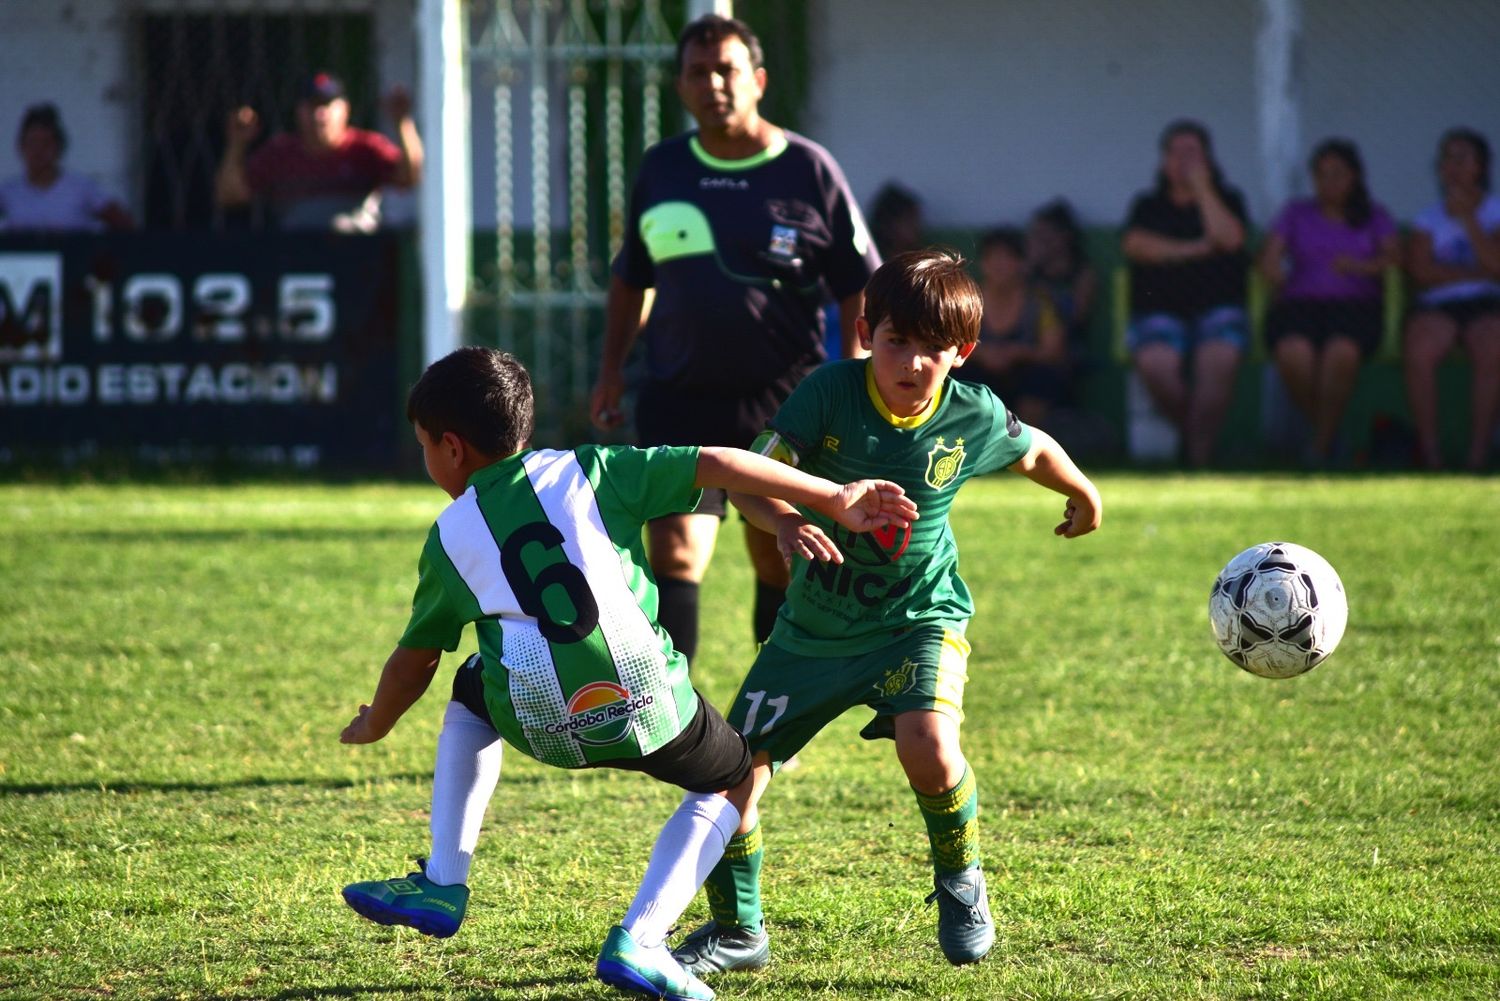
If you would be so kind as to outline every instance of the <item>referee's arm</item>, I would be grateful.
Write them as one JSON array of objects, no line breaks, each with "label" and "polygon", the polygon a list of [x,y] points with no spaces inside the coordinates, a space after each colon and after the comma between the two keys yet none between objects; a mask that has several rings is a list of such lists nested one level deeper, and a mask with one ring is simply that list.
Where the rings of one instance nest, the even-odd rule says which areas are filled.
[{"label": "referee's arm", "polygon": [[624,363],[650,309],[649,290],[632,287],[616,275],[611,275],[607,298],[605,316],[606,322],[599,373],[590,398],[590,417],[595,426],[604,431],[623,423],[624,416],[620,409],[620,401],[624,387]]},{"label": "referee's arm", "polygon": [[867,353],[859,343],[856,325],[856,321],[863,311],[863,290],[839,300],[839,323],[843,358],[855,358],[864,357]]}]

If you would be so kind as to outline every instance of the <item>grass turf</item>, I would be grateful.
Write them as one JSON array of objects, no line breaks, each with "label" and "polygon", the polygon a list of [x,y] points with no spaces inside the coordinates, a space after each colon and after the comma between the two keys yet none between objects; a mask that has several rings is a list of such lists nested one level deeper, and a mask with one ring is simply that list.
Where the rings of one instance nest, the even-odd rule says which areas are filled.
[{"label": "grass turf", "polygon": [[[766,893],[775,960],[764,972],[717,979],[721,998],[1179,999],[1500,997],[1500,727],[1500,480],[1460,478],[1108,477],[1104,530],[1072,543],[1051,537],[1061,500],[1013,476],[972,482],[954,511],[964,573],[977,598],[964,744],[980,780],[985,861],[999,939],[982,965],[953,970],[937,951],[923,828],[890,746],[861,743],[854,712],[823,734],[765,799]],[[470,882],[475,896],[463,931],[444,942],[358,920],[337,898],[344,882],[400,875],[426,846],[427,790],[448,672],[384,742],[356,749],[336,743],[404,623],[420,542],[443,497],[431,486],[64,487],[0,486],[0,845],[0,996],[8,998],[615,998],[590,977],[597,946],[630,899],[654,836],[678,795],[637,775],[549,770],[509,750]],[[1213,648],[1204,608],[1218,568],[1244,546],[1279,537],[1314,547],[1338,567],[1350,596],[1351,624],[1340,651],[1306,677],[1275,683],[1241,673]],[[698,684],[722,708],[750,659],[747,564],[736,531],[725,531],[705,593]]]}]

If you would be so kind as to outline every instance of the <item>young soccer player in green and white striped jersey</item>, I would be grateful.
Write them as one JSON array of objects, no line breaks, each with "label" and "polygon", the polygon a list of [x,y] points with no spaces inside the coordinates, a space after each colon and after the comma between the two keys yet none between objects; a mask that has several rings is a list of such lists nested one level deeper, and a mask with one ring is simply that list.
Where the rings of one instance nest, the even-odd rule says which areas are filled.
[{"label": "young soccer player in green and white striped jersey", "polygon": [[[655,997],[710,999],[714,993],[680,967],[663,945],[666,935],[724,849],[749,795],[750,758],[746,742],[691,686],[685,660],[656,621],[657,593],[642,548],[642,526],[649,518],[692,509],[705,486],[806,504],[851,531],[904,530],[917,513],[898,486],[872,478],[842,486],[749,452],[732,448],[582,446],[568,451],[532,450],[533,400],[529,376],[513,356],[485,348],[463,348],[432,364],[412,388],[407,407],[431,479],[454,499],[428,534],[408,626],[383,669],[374,697],[341,733],[343,743],[368,743],[381,739],[430,685],[442,651],[457,649],[464,626],[474,623],[480,652],[458,669],[438,746],[431,825],[433,851],[422,869],[403,878],[350,884],[343,897],[358,913],[384,924],[403,924],[442,938],[458,931],[468,901],[467,874],[485,809],[499,775],[501,738],[539,761],[565,768],[604,766],[640,771],[688,791],[657,840],[637,899],[607,938],[595,971],[607,983]],[[842,558],[824,532],[802,533],[798,552],[811,560]]]},{"label": "young soccer player in green and white striped jersey", "polygon": [[[1099,527],[1102,508],[1097,490],[1051,437],[1020,422],[988,388],[949,377],[973,349],[980,331],[981,298],[960,257],[931,249],[901,254],[879,268],[866,287],[858,337],[872,357],[828,364],[801,381],[758,442],[764,451],[809,472],[838,479],[879,473],[902,485],[924,516],[908,528],[844,534],[818,510],[730,494],[745,516],[776,535],[783,553],[793,560],[790,588],[769,641],[763,645],[727,717],[750,740],[755,787],[737,833],[705,886],[713,920],[690,935],[673,953],[695,975],[763,966],[770,959],[758,884],[763,854],[757,804],[774,771],[843,711],[865,705],[876,713],[862,733],[867,739],[892,738],[927,829],[933,865],[940,947],[952,964],[975,962],[988,952],[995,936],[979,857],[977,783],[960,747],[959,734],[969,645],[964,634],[975,605],[957,570],[957,550],[947,517],[956,492],[968,478],[1007,467],[1067,497],[1065,516],[1055,533],[1073,539]],[[798,550],[798,540],[811,531],[833,535],[845,558],[838,566],[807,560]]]}]

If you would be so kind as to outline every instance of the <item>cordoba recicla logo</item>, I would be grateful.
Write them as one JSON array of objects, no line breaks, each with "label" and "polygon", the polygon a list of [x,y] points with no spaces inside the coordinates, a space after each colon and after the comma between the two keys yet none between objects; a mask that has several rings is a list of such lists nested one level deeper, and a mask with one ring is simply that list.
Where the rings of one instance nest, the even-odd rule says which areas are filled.
[{"label": "cordoba recicla logo", "polygon": [[547,724],[543,729],[550,734],[568,734],[580,743],[593,746],[603,746],[620,742],[629,736],[632,720],[636,712],[654,703],[654,695],[633,696],[627,688],[611,682],[599,681],[587,684],[574,693],[567,703],[567,717],[560,722]]}]

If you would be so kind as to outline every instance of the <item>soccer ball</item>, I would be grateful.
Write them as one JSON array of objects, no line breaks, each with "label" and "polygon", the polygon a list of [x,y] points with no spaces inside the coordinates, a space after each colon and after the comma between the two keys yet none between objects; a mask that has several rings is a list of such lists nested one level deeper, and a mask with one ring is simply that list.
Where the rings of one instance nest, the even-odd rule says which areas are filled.
[{"label": "soccer ball", "polygon": [[1343,585],[1335,570],[1317,552],[1289,542],[1268,542],[1248,548],[1229,561],[1214,583],[1209,600],[1209,616],[1218,645],[1228,658],[1244,670],[1261,677],[1286,678],[1305,673],[1334,651],[1345,631],[1348,609]]}]

